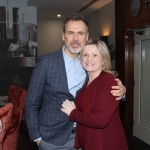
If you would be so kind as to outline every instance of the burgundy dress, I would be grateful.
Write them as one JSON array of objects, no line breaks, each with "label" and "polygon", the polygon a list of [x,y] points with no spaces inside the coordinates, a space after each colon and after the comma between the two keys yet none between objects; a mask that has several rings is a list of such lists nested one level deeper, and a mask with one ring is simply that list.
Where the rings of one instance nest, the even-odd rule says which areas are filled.
[{"label": "burgundy dress", "polygon": [[128,148],[124,131],[120,120],[119,111],[119,102],[121,102],[114,99],[117,97],[111,96],[113,95],[109,92],[111,91],[111,86],[113,86],[117,85],[116,81],[114,79],[113,75],[110,74],[103,71],[102,71],[98,77],[96,78],[87,86],[87,83],[85,86],[82,90],[78,95],[76,101],[76,105],[77,109],[75,109],[71,112],[70,116],[70,120],[74,121],[78,123],[77,128],[75,144],[75,148],[82,148],[82,150],[128,150]]}]

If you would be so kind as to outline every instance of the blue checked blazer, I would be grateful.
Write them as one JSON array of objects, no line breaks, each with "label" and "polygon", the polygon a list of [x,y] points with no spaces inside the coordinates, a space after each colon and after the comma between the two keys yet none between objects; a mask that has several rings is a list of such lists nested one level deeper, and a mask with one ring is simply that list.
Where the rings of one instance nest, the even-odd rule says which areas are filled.
[{"label": "blue checked blazer", "polygon": [[[61,48],[59,51],[44,55],[40,57],[39,58],[35,68],[32,75],[25,103],[25,107],[26,121],[31,141],[37,139],[41,136],[43,140],[52,144],[58,145],[62,145],[66,143],[70,136],[72,131],[73,126],[73,122],[69,121],[68,117],[65,113],[61,112],[61,106],[63,101],[67,99],[73,101],[75,100],[72,94],[69,93],[66,73],[64,60],[62,50]],[[43,101],[41,105],[41,100],[43,100]],[[40,103],[41,107],[40,109]]]}]

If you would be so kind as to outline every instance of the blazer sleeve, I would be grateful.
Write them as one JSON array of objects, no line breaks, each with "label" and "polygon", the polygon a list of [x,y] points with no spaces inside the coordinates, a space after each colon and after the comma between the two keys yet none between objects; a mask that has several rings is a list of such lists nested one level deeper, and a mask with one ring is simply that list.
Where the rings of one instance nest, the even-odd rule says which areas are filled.
[{"label": "blazer sleeve", "polygon": [[[119,103],[119,101],[110,93],[111,89],[111,86],[117,85],[116,81],[115,81],[113,76],[107,76],[109,77],[105,77],[102,82],[98,83],[99,84],[98,89],[94,89],[97,90],[97,93],[95,101],[95,106],[93,110],[88,112],[80,111],[79,109],[75,109],[71,112],[70,116],[70,120],[74,121],[88,127],[95,128],[103,128],[108,125],[109,121],[110,123],[111,118],[118,107]],[[92,103],[91,105],[93,105]],[[80,102],[80,99],[79,100]]]},{"label": "blazer sleeve", "polygon": [[26,121],[30,137],[31,140],[34,140],[40,137],[41,137],[41,135],[39,131],[39,122],[40,124],[39,117],[39,109],[41,101],[43,96],[45,84],[46,72],[47,65],[46,61],[44,61],[43,57],[40,57],[33,72],[33,74],[31,78],[30,83],[28,90],[27,96],[25,102],[25,107]]}]

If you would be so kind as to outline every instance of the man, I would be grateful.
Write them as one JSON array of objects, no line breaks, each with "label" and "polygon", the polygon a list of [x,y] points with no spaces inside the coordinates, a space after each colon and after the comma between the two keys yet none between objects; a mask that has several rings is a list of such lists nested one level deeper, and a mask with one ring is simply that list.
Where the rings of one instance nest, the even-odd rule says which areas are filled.
[{"label": "man", "polygon": [[[73,150],[74,144],[74,139],[75,135],[73,129],[74,123],[70,121],[68,117],[61,111],[61,105],[64,100],[68,99],[71,101],[75,101],[75,98],[80,89],[82,88],[86,79],[86,74],[80,63],[80,59],[79,55],[80,51],[85,47],[85,43],[88,39],[89,35],[88,31],[87,22],[82,16],[75,14],[70,16],[65,20],[63,29],[62,38],[65,44],[61,49],[53,53],[45,55],[40,57],[37,64],[35,68],[31,79],[25,104],[26,120],[29,133],[30,139],[36,142],[40,150]],[[125,92],[125,88],[122,84],[120,80],[118,80],[118,86],[112,87],[116,90],[111,91],[113,95],[118,96],[119,100]],[[41,109],[39,109],[40,105],[41,104]]]}]

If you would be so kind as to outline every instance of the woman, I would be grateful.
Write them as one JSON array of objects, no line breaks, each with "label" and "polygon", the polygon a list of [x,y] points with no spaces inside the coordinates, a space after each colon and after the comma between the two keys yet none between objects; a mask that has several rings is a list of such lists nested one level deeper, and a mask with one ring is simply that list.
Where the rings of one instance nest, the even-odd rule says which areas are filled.
[{"label": "woman", "polygon": [[110,92],[112,86],[117,85],[117,84],[114,78],[114,72],[111,71],[111,64],[109,52],[107,47],[103,41],[90,39],[86,44],[84,48],[81,53],[81,61],[83,68],[87,71],[89,79],[86,84],[82,90],[78,95],[76,99],[76,105],[71,101],[67,100],[63,102],[61,110],[68,115],[70,120],[78,123],[76,133],[75,148],[80,148],[83,150],[128,150],[125,134],[121,124],[119,113],[119,101],[115,101],[116,97],[112,96]]}]

